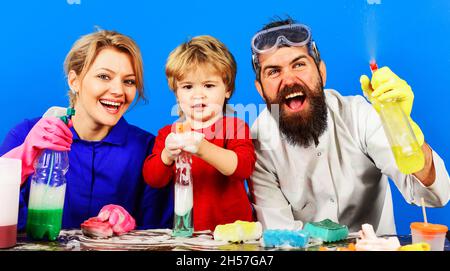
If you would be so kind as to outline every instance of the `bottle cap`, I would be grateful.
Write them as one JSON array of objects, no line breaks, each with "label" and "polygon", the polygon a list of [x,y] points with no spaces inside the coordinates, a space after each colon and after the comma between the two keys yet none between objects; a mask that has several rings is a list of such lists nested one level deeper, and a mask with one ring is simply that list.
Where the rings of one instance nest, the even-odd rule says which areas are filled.
[{"label": "bottle cap", "polygon": [[410,224],[410,228],[416,230],[432,234],[441,233],[445,233],[448,231],[448,227],[444,225],[438,224],[427,223],[421,222],[414,222]]},{"label": "bottle cap", "polygon": [[59,117],[67,126],[69,123],[69,121],[74,114],[75,116],[75,109],[70,107],[66,109],[66,115],[64,116]]},{"label": "bottle cap", "polygon": [[75,115],[75,109],[71,107],[67,108],[67,115],[69,118],[74,115]]},{"label": "bottle cap", "polygon": [[175,131],[177,133],[182,133],[190,131],[191,129],[189,122],[181,122],[183,123],[178,122],[177,124],[176,122]]},{"label": "bottle cap", "polygon": [[370,66],[370,70],[371,68],[372,73],[376,71],[378,68],[376,61],[373,59],[372,59],[369,64]]}]

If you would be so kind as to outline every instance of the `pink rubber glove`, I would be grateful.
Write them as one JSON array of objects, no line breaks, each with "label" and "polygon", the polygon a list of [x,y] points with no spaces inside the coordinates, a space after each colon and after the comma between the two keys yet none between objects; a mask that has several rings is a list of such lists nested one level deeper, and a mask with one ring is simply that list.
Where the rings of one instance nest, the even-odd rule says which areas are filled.
[{"label": "pink rubber glove", "polygon": [[108,221],[111,226],[113,231],[116,235],[120,235],[130,231],[134,229],[136,225],[135,220],[124,208],[118,205],[110,204],[104,206],[100,211],[97,217],[100,221]]},{"label": "pink rubber glove", "polygon": [[23,144],[15,148],[2,156],[6,158],[14,158],[22,160],[22,184],[28,176],[34,172],[34,168],[33,165],[36,158],[38,157],[42,150],[47,149],[58,151],[69,151],[72,143],[73,134],[63,121],[55,117],[47,117],[45,118],[41,118],[33,127],[28,134]]}]

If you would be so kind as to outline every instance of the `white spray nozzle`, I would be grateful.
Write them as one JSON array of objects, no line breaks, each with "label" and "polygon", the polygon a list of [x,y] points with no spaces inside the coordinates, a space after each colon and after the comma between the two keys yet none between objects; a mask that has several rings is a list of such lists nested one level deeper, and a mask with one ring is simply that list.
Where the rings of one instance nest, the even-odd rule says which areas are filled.
[{"label": "white spray nozzle", "polygon": [[63,107],[56,106],[52,106],[44,113],[43,117],[58,117],[56,118],[62,117],[67,115],[67,108]]}]

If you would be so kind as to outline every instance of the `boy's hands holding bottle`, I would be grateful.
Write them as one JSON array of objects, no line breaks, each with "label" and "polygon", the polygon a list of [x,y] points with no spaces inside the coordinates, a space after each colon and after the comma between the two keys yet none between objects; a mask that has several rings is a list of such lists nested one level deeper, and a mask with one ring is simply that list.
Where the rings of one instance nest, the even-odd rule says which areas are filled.
[{"label": "boy's hands holding bottle", "polygon": [[165,147],[161,155],[162,162],[167,165],[171,165],[175,160],[181,153],[183,151],[188,152],[192,154],[197,154],[199,150],[204,138],[204,134],[198,132],[192,131],[189,131],[181,133],[170,133],[167,137],[165,141]]}]

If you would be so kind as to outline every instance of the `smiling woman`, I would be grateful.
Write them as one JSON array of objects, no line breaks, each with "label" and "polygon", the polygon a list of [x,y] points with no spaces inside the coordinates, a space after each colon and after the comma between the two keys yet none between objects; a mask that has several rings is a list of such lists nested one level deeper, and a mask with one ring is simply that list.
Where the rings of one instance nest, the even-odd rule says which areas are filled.
[{"label": "smiling woman", "polygon": [[80,137],[86,140],[101,140],[118,121],[126,111],[134,99],[136,92],[136,80],[131,63],[130,56],[115,49],[107,48],[100,51],[91,67],[82,79],[74,70],[69,71],[68,79],[70,87],[76,93],[74,99],[74,106],[77,113],[73,120],[74,126]]},{"label": "smiling woman", "polygon": [[[104,205],[109,205],[111,214],[119,212],[121,217],[135,216],[138,228],[165,228],[171,226],[173,210],[172,188],[154,189],[146,185],[142,176],[142,168],[145,157],[150,154],[154,143],[154,135],[127,123],[123,116],[138,94],[138,99],[145,99],[143,84],[143,67],[140,51],[137,45],[131,38],[114,31],[99,31],[81,37],[73,46],[65,59],[64,66],[69,87],[70,106],[75,108],[76,112],[72,120],[74,125],[69,129],[58,119],[37,118],[26,120],[11,130],[0,148],[0,154],[21,159],[24,171],[21,192],[18,230],[25,227],[30,181],[25,180],[34,172],[33,163],[42,149],[68,150],[70,167],[66,175],[67,185],[63,215],[62,228],[78,228],[86,220],[97,215]],[[120,227],[119,220],[113,227]],[[133,228],[120,229],[127,231]]]},{"label": "smiling woman", "polygon": [[71,105],[75,107],[77,114],[73,120],[76,131],[82,139],[95,141],[103,139],[109,131],[119,120],[133,101],[137,90],[139,94],[138,99],[145,99],[143,87],[143,73],[141,56],[137,46],[131,39],[127,39],[113,31],[101,31],[94,35],[88,35],[83,37],[75,43],[65,60],[65,70],[70,88],[69,94]]}]

